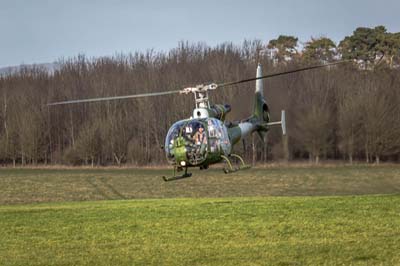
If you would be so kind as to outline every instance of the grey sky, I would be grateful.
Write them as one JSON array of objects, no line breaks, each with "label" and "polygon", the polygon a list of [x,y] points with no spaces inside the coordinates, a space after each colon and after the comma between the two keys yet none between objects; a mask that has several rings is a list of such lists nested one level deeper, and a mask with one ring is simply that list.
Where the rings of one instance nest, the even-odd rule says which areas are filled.
[{"label": "grey sky", "polygon": [[245,39],[260,39],[265,42],[282,34],[296,35],[303,43],[312,37],[328,36],[337,42],[350,33],[357,27],[383,25],[391,32],[400,32],[400,21],[399,16],[400,0],[337,0],[333,1],[311,0],[296,1],[292,0],[249,0],[245,1],[211,0],[200,0],[196,1],[184,0],[147,1],[141,0],[97,0],[0,0],[0,25],[2,25],[0,39],[0,67],[11,65],[52,62],[61,57],[68,57],[83,53],[90,57],[112,55],[118,52],[128,52],[143,51],[152,48],[158,51],[165,51],[177,46],[179,41],[202,42],[212,45],[228,41],[239,44]]}]

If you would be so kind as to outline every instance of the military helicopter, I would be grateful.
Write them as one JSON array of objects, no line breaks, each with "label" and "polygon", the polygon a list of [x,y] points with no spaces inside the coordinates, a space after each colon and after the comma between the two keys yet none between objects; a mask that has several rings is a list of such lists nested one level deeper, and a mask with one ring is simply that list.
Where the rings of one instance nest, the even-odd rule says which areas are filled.
[{"label": "military helicopter", "polygon": [[[190,118],[178,121],[171,126],[166,136],[164,149],[168,163],[173,166],[173,177],[167,177],[163,176],[164,181],[171,181],[191,177],[192,173],[188,173],[188,168],[195,167],[202,169],[206,169],[211,165],[224,161],[226,166],[222,169],[226,173],[230,173],[250,168],[250,166],[245,164],[243,159],[240,155],[233,153],[233,146],[251,134],[257,132],[262,139],[271,126],[281,126],[283,135],[286,134],[285,110],[281,111],[281,121],[270,122],[269,108],[264,98],[263,91],[263,79],[330,66],[345,62],[343,61],[321,65],[311,66],[289,71],[282,72],[266,75],[262,75],[262,68],[260,63],[257,68],[256,77],[242,80],[218,84],[212,83],[205,85],[203,84],[178,90],[122,96],[73,100],[49,103],[48,106],[94,102],[167,95],[172,94],[181,94],[185,95],[193,93],[195,101],[195,107]],[[226,120],[226,116],[231,110],[231,106],[227,104],[211,104],[209,100],[209,91],[213,91],[219,89],[252,81],[256,81],[254,105],[253,114],[249,117],[240,121],[230,122]],[[176,175],[176,172],[185,171],[180,175]]]}]

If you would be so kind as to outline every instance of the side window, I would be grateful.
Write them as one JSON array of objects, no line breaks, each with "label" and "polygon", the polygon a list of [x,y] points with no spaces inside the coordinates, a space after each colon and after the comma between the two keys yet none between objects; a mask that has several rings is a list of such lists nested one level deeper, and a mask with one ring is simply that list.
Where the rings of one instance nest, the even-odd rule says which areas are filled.
[{"label": "side window", "polygon": [[219,144],[218,146],[219,140],[215,139],[211,139],[210,142],[210,150],[212,153],[219,152]]},{"label": "side window", "polygon": [[215,138],[216,136],[215,131],[216,133],[215,125],[213,119],[210,119],[207,121],[208,125],[208,130],[210,138]]},{"label": "side window", "polygon": [[230,153],[231,147],[229,140],[228,133],[226,127],[219,121],[218,133],[216,134],[219,134],[220,144],[221,148],[223,151],[225,155],[228,155]]}]

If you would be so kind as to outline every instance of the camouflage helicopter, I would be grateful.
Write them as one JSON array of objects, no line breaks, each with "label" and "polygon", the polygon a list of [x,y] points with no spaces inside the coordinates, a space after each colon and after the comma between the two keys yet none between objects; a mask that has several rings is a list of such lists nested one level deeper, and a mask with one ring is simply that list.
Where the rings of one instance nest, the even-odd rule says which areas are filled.
[{"label": "camouflage helicopter", "polygon": [[[344,62],[336,62],[327,64],[308,67],[266,75],[262,75],[262,68],[260,63],[257,68],[256,77],[242,80],[218,84],[214,83],[206,85],[201,84],[194,87],[189,87],[179,90],[150,93],[120,96],[74,100],[49,103],[48,106],[105,101],[124,99],[166,95],[173,94],[188,94],[193,93],[195,100],[195,106],[193,114],[190,118],[178,121],[171,126],[166,136],[164,149],[168,163],[173,166],[173,177],[163,177],[164,181],[171,181],[193,176],[188,172],[188,168],[195,167],[202,169],[207,169],[210,165],[224,161],[226,166],[222,169],[226,173],[230,173],[250,168],[250,166],[245,164],[243,159],[240,155],[233,153],[233,146],[251,134],[257,132],[262,139],[271,126],[281,125],[283,136],[286,132],[285,111],[281,111],[281,121],[270,122],[269,108],[264,98],[262,80],[269,78],[338,64]],[[218,89],[243,83],[251,82],[256,81],[254,105],[253,113],[250,117],[240,121],[232,122],[226,121],[226,116],[231,110],[231,106],[227,104],[211,104],[209,100],[209,92]],[[176,175],[176,172],[185,171],[180,175]]]}]

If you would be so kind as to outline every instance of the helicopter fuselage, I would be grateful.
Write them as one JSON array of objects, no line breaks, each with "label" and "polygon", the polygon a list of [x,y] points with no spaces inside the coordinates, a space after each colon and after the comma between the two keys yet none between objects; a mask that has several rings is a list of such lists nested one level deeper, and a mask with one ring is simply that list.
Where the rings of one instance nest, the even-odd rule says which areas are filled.
[{"label": "helicopter fuselage", "polygon": [[[207,168],[211,164],[217,163],[231,155],[233,146],[242,139],[254,131],[258,129],[257,124],[251,121],[251,118],[240,122],[233,123],[229,122],[227,123],[214,117],[206,117],[204,118],[199,118],[183,120],[174,123],[169,130],[165,142],[165,151],[168,162],[174,166],[179,168],[196,167]],[[195,108],[194,113],[198,111]]]}]

